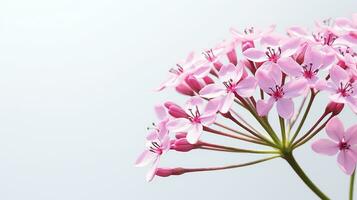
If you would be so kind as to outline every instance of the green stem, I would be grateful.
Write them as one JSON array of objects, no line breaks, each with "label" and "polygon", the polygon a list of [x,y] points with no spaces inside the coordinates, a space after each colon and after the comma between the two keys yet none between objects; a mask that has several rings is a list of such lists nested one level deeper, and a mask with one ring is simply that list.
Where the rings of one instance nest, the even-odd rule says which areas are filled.
[{"label": "green stem", "polygon": [[315,97],[315,95],[313,91],[314,90],[311,90],[311,94],[309,102],[302,118],[291,140],[290,139],[290,144],[292,144],[296,138],[300,131],[305,121],[310,110]]},{"label": "green stem", "polygon": [[285,157],[282,157],[286,160],[296,173],[309,188],[319,197],[323,200],[329,200],[329,198],[311,181],[302,169],[298,164],[291,152],[283,155]]},{"label": "green stem", "polygon": [[355,173],[355,169],[353,173],[351,176],[350,181],[349,196],[349,200],[353,200],[354,186]]},{"label": "green stem", "polygon": [[279,116],[280,128],[281,128],[282,140],[282,145],[285,146],[286,144],[286,139],[285,126],[285,122],[283,118]]}]

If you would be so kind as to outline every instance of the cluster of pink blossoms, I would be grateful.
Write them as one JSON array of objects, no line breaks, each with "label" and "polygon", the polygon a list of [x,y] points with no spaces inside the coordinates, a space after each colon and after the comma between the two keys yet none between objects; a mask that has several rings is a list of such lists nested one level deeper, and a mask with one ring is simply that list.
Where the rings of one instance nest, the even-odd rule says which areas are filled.
[{"label": "cluster of pink blossoms", "polygon": [[[185,104],[175,103],[169,101],[155,107],[159,121],[150,130],[147,140],[147,148],[139,157],[136,162],[137,166],[152,164],[147,177],[148,182],[156,175],[161,176],[179,175],[189,172],[217,170],[244,166],[280,157],[292,162],[292,151],[308,141],[326,127],[326,132],[332,140],[323,139],[315,142],[312,147],[315,152],[334,156],[339,150],[338,163],[347,174],[352,174],[355,168],[357,160],[357,130],[356,125],[344,132],[343,125],[337,117],[346,104],[353,112],[357,113],[357,13],[350,18],[341,18],[316,22],[315,30],[309,31],[301,27],[292,27],[287,30],[287,34],[274,33],[275,25],[263,30],[249,28],[241,32],[235,29],[231,28],[232,39],[224,41],[213,48],[205,51],[201,54],[190,53],[185,60],[178,63],[175,68],[170,69],[170,77],[157,88],[158,92],[168,88],[173,88],[179,93],[189,97]],[[261,160],[230,166],[203,168],[158,168],[159,160],[169,151],[189,152],[194,149],[201,149],[217,151],[266,154],[273,154],[273,156]],[[201,139],[202,134],[214,134],[270,148],[270,150],[256,150],[231,147],[218,144],[207,143]],[[321,118],[311,120],[316,122],[303,135],[299,135],[314,102],[321,92],[329,95],[325,110],[321,111]],[[259,131],[245,120],[238,108],[248,111],[261,126],[264,131]],[[281,130],[274,130],[269,123],[276,122],[280,123]],[[273,118],[268,115],[274,106],[278,114],[277,118]],[[235,123],[237,127],[229,127],[223,124],[225,119]],[[325,98],[325,94],[320,97]]]}]

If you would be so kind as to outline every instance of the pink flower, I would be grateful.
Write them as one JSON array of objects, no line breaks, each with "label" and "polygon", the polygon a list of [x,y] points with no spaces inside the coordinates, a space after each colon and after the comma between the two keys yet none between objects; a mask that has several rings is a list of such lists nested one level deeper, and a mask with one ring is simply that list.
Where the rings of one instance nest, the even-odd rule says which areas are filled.
[{"label": "pink flower", "polygon": [[243,54],[246,58],[252,61],[257,62],[262,62],[277,63],[277,61],[281,58],[285,57],[289,57],[296,53],[300,45],[300,39],[296,38],[291,38],[285,39],[287,38],[282,38],[278,36],[270,34],[266,36],[261,39],[262,46],[266,48],[266,50],[261,50],[257,48],[250,48],[244,51]]},{"label": "pink flower", "polygon": [[333,117],[328,123],[326,127],[326,131],[330,139],[322,139],[315,141],[312,145],[312,149],[316,152],[322,154],[331,156],[336,154],[338,152],[337,162],[341,168],[346,174],[351,175],[356,167],[357,157],[357,124],[351,127],[345,131],[342,123],[337,117]]},{"label": "pink flower", "polygon": [[330,81],[326,81],[322,80],[318,81],[316,84],[317,89],[330,91],[329,92],[331,93],[330,98],[333,101],[337,103],[348,104],[351,109],[355,112],[357,113],[357,96],[356,91],[357,83],[356,81],[352,81],[350,76],[347,72],[347,71],[343,69],[340,66],[336,65],[331,68],[329,73],[330,75]]},{"label": "pink flower", "polygon": [[138,158],[135,163],[135,166],[139,167],[149,165],[147,164],[152,164],[152,165],[148,172],[146,176],[146,181],[150,181],[154,178],[159,161],[161,156],[170,149],[170,140],[169,138],[167,129],[159,126],[148,135],[146,144],[147,148],[144,152],[142,152]]},{"label": "pink flower", "polygon": [[300,78],[306,79],[310,87],[313,88],[318,79],[318,73],[320,70],[325,68],[329,66],[335,59],[335,55],[331,54],[327,57],[326,53],[322,53],[319,49],[311,47],[308,47],[305,52],[304,61],[301,65],[296,62],[293,58],[289,57],[279,59],[278,64],[283,72],[290,76],[294,77],[299,79]]},{"label": "pink flower", "polygon": [[244,72],[242,65],[238,65],[237,67],[232,64],[224,65],[219,72],[219,78],[222,83],[210,84],[204,87],[199,93],[202,97],[209,98],[218,98],[220,102],[220,112],[224,113],[228,112],[230,108],[234,101],[235,93],[243,97],[250,97],[254,93],[256,86],[256,81],[253,76],[245,77],[243,76]]},{"label": "pink flower", "polygon": [[203,130],[203,126],[208,126],[214,122],[216,118],[216,113],[218,109],[218,102],[213,100],[209,101],[204,109],[202,109],[204,101],[201,97],[192,97],[187,103],[186,111],[187,117],[181,118],[172,119],[168,122],[167,127],[169,131],[177,133],[178,132],[187,132],[186,138],[189,143],[193,144],[197,143],[200,136]]},{"label": "pink flower", "polygon": [[185,79],[187,75],[192,74],[202,62],[203,61],[199,59],[195,56],[194,52],[191,52],[184,61],[181,61],[178,63],[176,68],[172,68],[169,70],[170,74],[168,79],[161,84],[156,90],[159,91],[163,90],[167,87],[173,87],[177,86]]},{"label": "pink flower", "polygon": [[259,68],[256,73],[256,78],[258,82],[259,87],[266,93],[270,96],[268,100],[257,100],[257,111],[260,116],[266,116],[276,102],[278,114],[285,119],[289,119],[293,116],[294,112],[294,106],[292,98],[296,97],[305,93],[307,84],[307,80],[303,79],[292,80],[287,83],[282,83],[282,74],[277,64],[272,64],[270,69],[263,68]]}]

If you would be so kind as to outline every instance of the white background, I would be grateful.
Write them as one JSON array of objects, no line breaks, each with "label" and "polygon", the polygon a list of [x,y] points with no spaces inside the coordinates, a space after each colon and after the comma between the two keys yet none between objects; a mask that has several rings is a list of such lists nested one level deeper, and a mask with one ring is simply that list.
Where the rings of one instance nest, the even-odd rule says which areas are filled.
[{"label": "white background", "polygon": [[[190,0],[178,1],[64,0],[59,1],[39,0],[28,1],[14,0],[1,0],[0,5],[0,200],[80,200],[104,199],[109,200],[145,199],[156,200],[203,199],[210,200],[223,198],[227,200],[246,199],[316,199],[315,195],[303,184],[283,160],[275,160],[247,168],[211,173],[200,173],[168,178],[157,178],[151,184],[144,181],[146,169],[133,168],[133,163],[144,146],[145,128],[155,120],[152,106],[165,100],[181,99],[174,92],[155,93],[151,91],[167,76],[167,70],[191,50],[202,51],[229,37],[228,29],[233,26],[241,29],[251,25],[263,27],[276,23],[280,32],[292,25],[312,26],[314,20],[342,16],[347,17],[357,10],[357,0],[334,1],[318,0],[280,1],[276,0],[264,1],[249,0],[245,1],[212,1]],[[306,144],[296,152],[297,157],[303,167],[320,188],[334,199],[347,199],[348,179],[337,166],[335,158],[315,155]],[[197,151],[187,154],[171,153],[163,159],[162,166],[181,166],[192,167],[231,164],[254,159],[252,155],[247,156],[233,155]],[[343,118],[348,126],[357,120],[351,113],[345,112]],[[317,117],[323,108],[318,105],[311,117]]]}]

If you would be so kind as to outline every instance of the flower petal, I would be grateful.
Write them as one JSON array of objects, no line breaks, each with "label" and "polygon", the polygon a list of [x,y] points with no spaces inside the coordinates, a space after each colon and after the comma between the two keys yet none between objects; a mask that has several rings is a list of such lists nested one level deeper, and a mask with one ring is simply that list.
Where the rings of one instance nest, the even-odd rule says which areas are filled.
[{"label": "flower petal", "polygon": [[167,124],[167,128],[169,131],[176,132],[184,132],[188,130],[190,128],[191,124],[191,123],[188,119],[184,118],[176,118],[178,119],[173,119],[168,122]]},{"label": "flower petal", "polygon": [[339,155],[338,153],[337,162],[338,162],[340,167],[346,174],[351,175],[353,172],[356,166],[356,162],[354,156],[353,157],[352,152],[347,150],[348,151],[340,151]]},{"label": "flower petal", "polygon": [[204,110],[205,115],[210,114],[216,114],[218,110],[219,110],[222,103],[223,99],[222,97],[217,97],[219,98],[215,98],[208,101]]},{"label": "flower petal", "polygon": [[203,115],[200,117],[201,123],[202,124],[206,126],[208,126],[212,124],[216,119],[216,114],[210,114],[206,115]]},{"label": "flower petal", "polygon": [[235,82],[237,82],[241,79],[243,72],[243,68],[238,66],[239,67],[237,67],[231,63],[228,64],[223,66],[222,66],[218,74],[219,75],[219,79],[223,82],[229,81],[232,80]]},{"label": "flower petal", "polygon": [[145,166],[152,162],[156,159],[157,156],[158,155],[148,150],[146,150],[142,152],[139,156],[135,162],[135,167],[140,167]]},{"label": "flower petal", "polygon": [[279,116],[280,116],[285,119],[289,119],[293,116],[294,112],[294,105],[292,99],[282,98],[277,101],[277,109]]},{"label": "flower petal", "polygon": [[223,85],[219,84],[208,84],[210,85],[206,85],[205,87],[201,89],[199,93],[202,97],[209,98],[213,98],[224,95],[226,92],[226,90]]},{"label": "flower petal", "polygon": [[275,100],[273,97],[271,97],[267,100],[269,101],[259,100],[257,102],[257,112],[259,116],[266,116],[269,112],[274,104]]},{"label": "flower petal", "polygon": [[331,156],[336,154],[338,152],[339,148],[337,143],[330,141],[332,140],[326,139],[320,139],[316,141],[311,146],[313,150],[317,153],[318,153]]},{"label": "flower petal", "polygon": [[330,70],[330,75],[331,79],[334,83],[338,85],[342,82],[347,82],[349,81],[349,77],[347,72],[339,66],[338,65],[334,65]]},{"label": "flower petal", "polygon": [[287,58],[282,58],[277,61],[279,62],[277,62],[281,70],[285,73],[291,76],[298,77],[303,75],[302,72],[302,67],[294,60],[290,57],[285,57]]},{"label": "flower petal", "polygon": [[338,142],[342,141],[344,134],[344,128],[342,123],[338,117],[334,117],[327,123],[326,127],[326,131],[329,137],[335,141]]},{"label": "flower petal", "polygon": [[258,69],[255,75],[257,82],[259,86],[264,92],[269,93],[271,92],[270,88],[275,88],[276,84],[274,79],[270,76],[266,70]]},{"label": "flower petal", "polygon": [[252,96],[255,91],[257,84],[257,80],[256,82],[255,78],[250,76],[251,77],[248,77],[239,82],[236,88],[236,92],[241,96],[244,97],[248,97]]},{"label": "flower petal", "polygon": [[354,125],[352,126],[346,130],[344,138],[348,144],[352,145],[357,144],[357,125]]},{"label": "flower petal", "polygon": [[283,44],[282,43],[281,50],[282,50],[281,57],[288,57],[292,55],[297,51],[299,47],[301,42],[299,38],[293,38],[291,39],[290,39]]},{"label": "flower petal", "polygon": [[301,95],[305,93],[308,88],[307,82],[306,79],[302,78],[301,79],[293,80],[289,81],[285,86],[284,84],[284,93],[285,91],[284,97],[289,98],[293,98]]},{"label": "flower petal", "polygon": [[165,120],[163,119],[167,118],[167,113],[166,108],[162,105],[156,105],[154,108],[156,114],[159,120]]},{"label": "flower petal", "polygon": [[146,181],[150,182],[151,181],[152,181],[155,176],[157,169],[160,158],[161,157],[157,157],[154,162],[152,166],[150,168],[146,175]]},{"label": "flower petal", "polygon": [[231,107],[234,101],[235,96],[233,92],[229,92],[223,99],[223,100],[220,110],[223,113],[227,113]]},{"label": "flower petal", "polygon": [[203,129],[203,126],[201,124],[197,123],[195,124],[188,130],[186,140],[187,138],[187,141],[191,144],[196,144],[198,141]]},{"label": "flower petal", "polygon": [[244,56],[248,59],[255,62],[263,62],[269,59],[267,57],[265,53],[265,52],[255,48],[250,48],[246,50],[243,53]]}]

